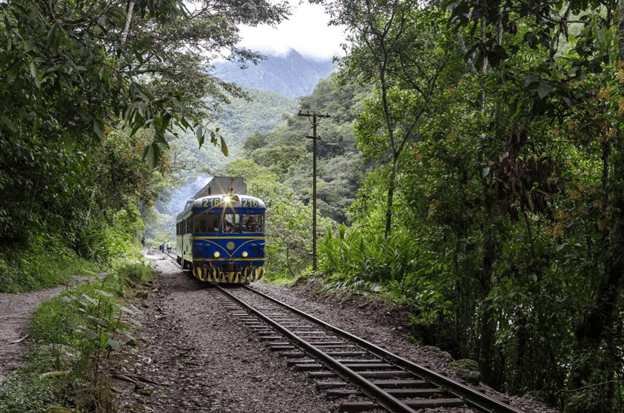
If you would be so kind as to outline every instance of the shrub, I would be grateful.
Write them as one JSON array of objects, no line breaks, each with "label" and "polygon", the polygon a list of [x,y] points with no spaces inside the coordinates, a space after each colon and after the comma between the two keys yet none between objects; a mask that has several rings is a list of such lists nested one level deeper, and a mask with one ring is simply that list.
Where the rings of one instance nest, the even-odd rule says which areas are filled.
[{"label": "shrub", "polygon": [[4,383],[0,389],[0,412],[45,412],[52,406],[72,406],[65,394],[72,388],[84,387],[99,401],[110,402],[110,398],[97,379],[102,356],[119,348],[128,339],[135,341],[129,330],[130,323],[136,323],[132,318],[139,310],[132,306],[124,305],[122,300],[128,285],[149,280],[156,274],[151,268],[139,263],[130,263],[125,265],[118,265],[116,270],[99,281],[83,283],[43,302],[33,313],[30,320],[30,334],[35,344],[29,360],[20,370],[18,378]]}]

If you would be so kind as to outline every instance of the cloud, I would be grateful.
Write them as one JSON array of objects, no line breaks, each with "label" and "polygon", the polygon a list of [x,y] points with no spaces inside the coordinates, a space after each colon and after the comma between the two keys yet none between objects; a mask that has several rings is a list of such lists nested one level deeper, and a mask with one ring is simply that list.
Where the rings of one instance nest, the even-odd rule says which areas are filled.
[{"label": "cloud", "polygon": [[340,45],[345,42],[344,27],[328,26],[329,18],[321,5],[313,5],[305,3],[293,6],[293,15],[277,27],[273,28],[266,26],[255,27],[243,26],[240,32],[242,40],[238,45],[259,52],[278,54],[287,54],[290,49],[296,49],[301,55],[324,59],[344,55]]}]

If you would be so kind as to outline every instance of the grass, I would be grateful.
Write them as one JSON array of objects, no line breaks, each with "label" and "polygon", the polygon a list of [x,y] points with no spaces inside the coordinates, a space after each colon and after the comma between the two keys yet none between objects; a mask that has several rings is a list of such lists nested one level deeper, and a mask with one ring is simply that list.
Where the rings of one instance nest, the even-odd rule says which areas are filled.
[{"label": "grass", "polygon": [[132,315],[138,310],[126,304],[124,298],[136,284],[152,280],[156,272],[142,263],[136,262],[116,265],[113,271],[101,280],[81,284],[43,302],[30,316],[30,337],[34,344],[27,356],[27,360],[14,377],[0,384],[0,413],[44,413],[66,409],[78,409],[65,411],[92,411],[103,413],[116,412],[109,388],[99,378],[98,369],[101,358],[107,353],[118,349],[131,335],[128,328]]},{"label": "grass", "polygon": [[19,293],[47,288],[51,288],[68,282],[72,277],[85,271],[96,272],[101,269],[98,265],[78,257],[71,250],[66,250],[58,254],[52,254],[39,251],[31,251],[18,254],[0,254],[0,293]]}]

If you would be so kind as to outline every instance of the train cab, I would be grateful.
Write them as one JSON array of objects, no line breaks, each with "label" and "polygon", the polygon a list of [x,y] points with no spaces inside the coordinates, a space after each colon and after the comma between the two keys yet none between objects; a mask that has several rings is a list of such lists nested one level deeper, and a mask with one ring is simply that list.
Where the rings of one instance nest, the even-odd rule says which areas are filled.
[{"label": "train cab", "polygon": [[177,259],[182,268],[191,270],[193,275],[200,280],[212,283],[246,284],[260,280],[264,273],[265,251],[265,205],[263,201],[255,197],[244,195],[221,194],[202,197],[189,202],[184,212],[178,215],[176,225],[178,255]]}]

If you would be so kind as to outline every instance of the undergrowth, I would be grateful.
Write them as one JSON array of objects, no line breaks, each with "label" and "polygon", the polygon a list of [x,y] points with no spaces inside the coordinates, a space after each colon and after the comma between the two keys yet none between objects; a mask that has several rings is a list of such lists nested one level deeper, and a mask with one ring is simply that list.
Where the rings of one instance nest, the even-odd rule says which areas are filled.
[{"label": "undergrowth", "polygon": [[74,275],[79,274],[86,270],[94,272],[98,270],[98,264],[86,260],[79,257],[70,249],[61,247],[49,250],[39,245],[35,245],[19,251],[5,251],[0,254],[0,292],[7,293],[18,293],[45,288],[51,288],[68,282]]},{"label": "undergrowth", "polygon": [[140,220],[140,216],[137,208],[130,205],[114,214],[115,224],[92,222],[79,232],[70,236],[58,228],[47,228],[43,225],[24,229],[24,239],[19,242],[2,245],[0,249],[0,293],[17,293],[54,287],[68,282],[74,275],[89,271],[93,272],[116,265],[117,262],[128,262],[134,260],[141,260],[142,256],[138,234],[142,233],[144,225]]},{"label": "undergrowth", "polygon": [[131,324],[139,324],[132,318],[140,311],[127,303],[125,299],[135,284],[150,280],[154,277],[154,271],[142,263],[131,263],[117,266],[114,271],[97,281],[83,283],[43,302],[31,316],[29,336],[33,343],[32,349],[27,355],[28,359],[15,376],[0,385],[0,413],[47,412],[60,407],[104,413],[116,411],[107,386],[103,383],[99,369],[102,359],[134,339],[130,331]]}]

